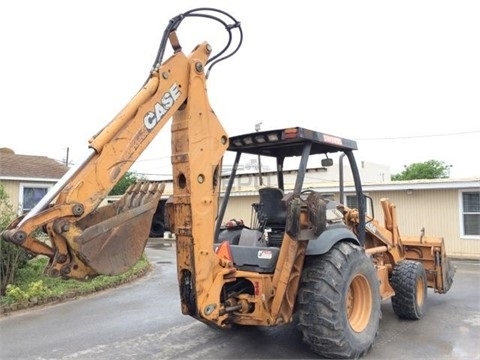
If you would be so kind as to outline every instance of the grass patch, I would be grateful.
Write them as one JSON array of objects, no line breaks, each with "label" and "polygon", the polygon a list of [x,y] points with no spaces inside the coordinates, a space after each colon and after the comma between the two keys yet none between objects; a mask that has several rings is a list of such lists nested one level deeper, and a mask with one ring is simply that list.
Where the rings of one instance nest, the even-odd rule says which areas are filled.
[{"label": "grass patch", "polygon": [[147,273],[151,267],[145,253],[132,269],[122,274],[113,276],[107,276],[101,275],[85,281],[81,281],[73,279],[66,280],[59,278],[46,277],[43,273],[48,261],[45,257],[37,257],[28,261],[27,265],[19,270],[15,283],[8,285],[6,296],[0,296],[0,313],[6,313],[12,311],[28,308],[33,306],[56,302],[96,292],[100,290],[111,288],[126,283],[139,277]]}]

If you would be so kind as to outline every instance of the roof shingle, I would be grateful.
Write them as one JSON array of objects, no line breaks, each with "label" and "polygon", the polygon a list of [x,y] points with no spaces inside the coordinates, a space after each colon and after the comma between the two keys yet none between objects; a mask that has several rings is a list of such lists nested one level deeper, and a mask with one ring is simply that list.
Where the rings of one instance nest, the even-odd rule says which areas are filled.
[{"label": "roof shingle", "polygon": [[33,178],[60,179],[69,169],[68,167],[51,158],[44,156],[22,155],[18,155],[12,152],[0,151],[0,177],[10,177]]}]

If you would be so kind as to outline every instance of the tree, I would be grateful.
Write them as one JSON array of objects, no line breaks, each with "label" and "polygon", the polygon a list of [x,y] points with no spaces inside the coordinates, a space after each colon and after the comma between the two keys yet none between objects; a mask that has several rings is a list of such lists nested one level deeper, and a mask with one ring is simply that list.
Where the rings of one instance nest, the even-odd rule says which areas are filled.
[{"label": "tree", "polygon": [[125,193],[129,186],[135,183],[139,180],[141,180],[144,178],[133,172],[126,172],[124,175],[117,183],[113,188],[109,194],[110,195],[122,195]]},{"label": "tree", "polygon": [[398,174],[391,175],[391,181],[409,180],[420,179],[431,179],[448,178],[449,176],[450,165],[447,165],[445,162],[436,160],[431,160],[421,163],[413,163],[405,167],[405,170]]},{"label": "tree", "polygon": [[[0,239],[0,295],[4,296],[7,285],[13,282],[17,273],[18,269],[25,265],[28,259],[26,252],[20,247]],[[15,212],[13,211],[13,207],[9,201],[9,198],[2,184],[0,182],[0,232],[7,228],[10,223],[15,217]]]}]

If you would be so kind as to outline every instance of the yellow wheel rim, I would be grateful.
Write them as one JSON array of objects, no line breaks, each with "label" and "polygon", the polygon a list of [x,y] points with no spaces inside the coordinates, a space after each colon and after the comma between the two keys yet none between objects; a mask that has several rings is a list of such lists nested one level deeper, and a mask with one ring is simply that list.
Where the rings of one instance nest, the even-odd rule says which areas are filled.
[{"label": "yellow wheel rim", "polygon": [[347,318],[352,329],[357,332],[362,332],[368,325],[372,310],[372,306],[373,302],[372,293],[369,283],[366,277],[360,274],[358,274],[353,278],[348,290],[346,304]]},{"label": "yellow wheel rim", "polygon": [[420,276],[417,280],[416,289],[416,301],[418,306],[424,305],[423,304],[425,297],[425,286],[424,279],[421,277]]}]

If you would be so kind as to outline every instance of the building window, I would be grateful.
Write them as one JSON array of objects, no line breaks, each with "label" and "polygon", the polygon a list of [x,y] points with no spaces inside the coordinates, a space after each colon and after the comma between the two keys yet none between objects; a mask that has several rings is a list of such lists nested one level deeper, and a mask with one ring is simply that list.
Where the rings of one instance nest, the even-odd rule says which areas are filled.
[{"label": "building window", "polygon": [[461,196],[462,216],[462,235],[467,236],[480,236],[480,191],[463,191]]},{"label": "building window", "polygon": [[350,208],[354,209],[358,209],[358,200],[356,195],[346,195],[346,205]]},{"label": "building window", "polygon": [[24,214],[32,209],[47,193],[50,187],[43,184],[21,184],[20,187],[19,205],[20,209],[20,214]]},{"label": "building window", "polygon": [[[358,209],[358,200],[356,195],[347,195],[345,196],[346,200],[346,206],[352,209]],[[370,202],[367,197],[365,203],[366,208],[365,210],[367,215],[371,215],[371,206]]]}]

